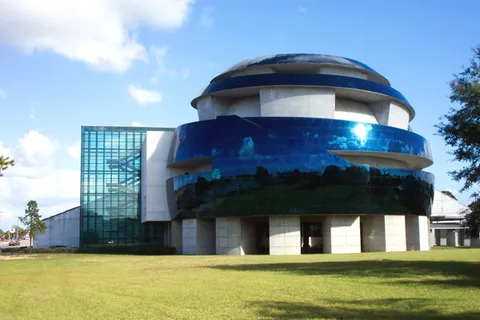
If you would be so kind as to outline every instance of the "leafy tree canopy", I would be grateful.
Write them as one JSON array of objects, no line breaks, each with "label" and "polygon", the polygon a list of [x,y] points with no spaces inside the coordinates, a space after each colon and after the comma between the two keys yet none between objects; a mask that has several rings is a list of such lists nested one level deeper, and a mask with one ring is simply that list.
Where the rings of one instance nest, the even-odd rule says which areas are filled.
[{"label": "leafy tree canopy", "polygon": [[[450,84],[451,91],[450,98],[451,101],[460,105],[460,108],[451,108],[449,112],[441,119],[441,123],[436,126],[437,133],[445,139],[446,144],[453,149],[452,154],[455,160],[463,164],[462,169],[449,172],[455,181],[463,181],[462,191],[478,186],[480,181],[480,47],[473,48],[474,54],[469,66],[463,68],[463,71],[454,77]],[[474,190],[473,196],[474,200],[469,206],[472,212],[467,215],[466,224],[471,235],[477,236],[480,228],[480,197],[478,190]]]},{"label": "leafy tree canopy", "polygon": [[19,218],[21,222],[25,225],[28,230],[29,234],[30,242],[30,248],[32,245],[32,241],[37,235],[46,232],[46,224],[41,219],[42,216],[39,213],[39,209],[36,201],[32,200],[27,203],[27,208],[24,216]]},{"label": "leafy tree canopy", "polygon": [[15,164],[14,160],[9,158],[10,157],[5,157],[0,155],[0,177],[3,176],[3,171],[4,171],[10,167],[15,165]]}]

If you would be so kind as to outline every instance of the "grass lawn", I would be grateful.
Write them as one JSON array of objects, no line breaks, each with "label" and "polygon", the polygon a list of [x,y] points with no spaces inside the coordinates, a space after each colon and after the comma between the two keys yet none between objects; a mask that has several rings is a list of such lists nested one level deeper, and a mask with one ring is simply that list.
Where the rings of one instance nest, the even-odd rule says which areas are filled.
[{"label": "grass lawn", "polygon": [[262,256],[166,256],[64,255],[0,256],[0,319],[130,319],[382,319],[480,319],[480,249],[439,249],[428,252],[375,253],[344,255]]}]

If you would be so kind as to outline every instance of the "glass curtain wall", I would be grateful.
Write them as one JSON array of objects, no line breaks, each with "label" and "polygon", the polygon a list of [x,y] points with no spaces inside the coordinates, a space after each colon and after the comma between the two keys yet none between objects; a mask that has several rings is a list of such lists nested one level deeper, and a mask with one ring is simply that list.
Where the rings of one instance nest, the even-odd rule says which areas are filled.
[{"label": "glass curtain wall", "polygon": [[140,207],[141,193],[141,152],[145,137],[147,131],[169,131],[174,129],[155,128],[83,126],[81,136],[81,193],[80,197],[81,209],[81,228],[80,245],[84,247],[113,245],[164,244],[164,223],[150,223],[142,224]]}]

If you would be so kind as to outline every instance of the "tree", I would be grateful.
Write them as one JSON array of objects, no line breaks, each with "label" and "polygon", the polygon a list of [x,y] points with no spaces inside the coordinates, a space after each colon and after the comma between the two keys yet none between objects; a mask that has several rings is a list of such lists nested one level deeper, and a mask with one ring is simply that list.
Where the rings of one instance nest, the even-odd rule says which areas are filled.
[{"label": "tree", "polygon": [[10,159],[9,157],[0,156],[0,177],[3,176],[3,171],[4,171],[10,167],[15,165],[14,159]]},{"label": "tree", "polygon": [[25,211],[25,216],[19,218],[21,222],[25,225],[28,230],[30,242],[30,247],[32,247],[32,241],[36,235],[44,233],[46,230],[46,223],[41,220],[41,216],[39,213],[37,202],[31,199],[27,204],[27,208]]},{"label": "tree", "polygon": [[[451,93],[450,98],[451,102],[460,104],[459,109],[451,108],[448,113],[441,119],[441,123],[436,126],[437,133],[444,138],[447,145],[453,148],[452,152],[454,159],[465,165],[459,170],[448,172],[455,181],[463,181],[462,192],[480,184],[480,46],[473,49],[474,56],[471,60],[470,66],[464,67],[462,72],[454,76],[454,80],[450,82]],[[466,221],[467,231],[473,236],[478,236],[478,231],[480,227],[480,195],[476,189],[472,196],[474,200],[469,206],[472,211],[466,215]]]}]

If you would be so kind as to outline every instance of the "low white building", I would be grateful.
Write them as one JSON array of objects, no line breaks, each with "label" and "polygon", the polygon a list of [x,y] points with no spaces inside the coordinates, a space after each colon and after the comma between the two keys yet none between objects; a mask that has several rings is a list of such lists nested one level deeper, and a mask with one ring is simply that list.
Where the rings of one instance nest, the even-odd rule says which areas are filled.
[{"label": "low white building", "polygon": [[470,210],[469,208],[461,203],[448,192],[436,190],[432,209],[430,229],[430,246],[452,246],[456,247],[463,246],[471,246],[471,239],[466,235],[466,231],[463,222],[465,216]]},{"label": "low white building", "polygon": [[36,248],[61,247],[72,247],[76,248],[79,247],[80,239],[80,207],[73,208],[47,218],[43,219],[47,228],[45,233],[36,236],[33,242],[33,247]]}]

